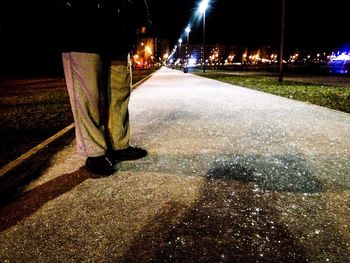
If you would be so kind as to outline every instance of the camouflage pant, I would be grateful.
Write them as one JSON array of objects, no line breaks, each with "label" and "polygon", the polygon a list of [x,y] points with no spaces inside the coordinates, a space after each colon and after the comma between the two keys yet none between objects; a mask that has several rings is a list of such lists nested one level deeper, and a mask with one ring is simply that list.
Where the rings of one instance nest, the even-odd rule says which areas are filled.
[{"label": "camouflage pant", "polygon": [[[101,58],[98,54],[74,52],[66,52],[62,54],[65,77],[74,119],[75,125],[77,149],[78,153],[84,156],[94,157],[106,154],[107,149],[123,149],[129,147],[129,138],[130,134],[129,123],[128,106],[131,88],[131,69],[130,58],[123,60],[114,61],[106,67],[104,66]],[[105,73],[104,69],[107,69],[107,76]]]}]

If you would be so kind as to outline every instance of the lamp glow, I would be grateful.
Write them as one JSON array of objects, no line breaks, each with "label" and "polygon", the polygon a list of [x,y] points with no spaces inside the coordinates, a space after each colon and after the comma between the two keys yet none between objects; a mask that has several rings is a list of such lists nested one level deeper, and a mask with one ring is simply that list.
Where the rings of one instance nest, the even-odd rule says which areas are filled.
[{"label": "lamp glow", "polygon": [[204,0],[200,3],[199,7],[199,11],[202,13],[204,13],[208,7],[209,5],[209,0]]}]

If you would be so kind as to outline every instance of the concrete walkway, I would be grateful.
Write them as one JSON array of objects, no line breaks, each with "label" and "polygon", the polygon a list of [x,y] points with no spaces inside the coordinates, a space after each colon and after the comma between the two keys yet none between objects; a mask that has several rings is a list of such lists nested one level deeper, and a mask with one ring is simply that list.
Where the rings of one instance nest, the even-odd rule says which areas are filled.
[{"label": "concrete walkway", "polygon": [[94,178],[84,167],[84,159],[76,155],[74,143],[56,155],[48,169],[25,189],[24,194],[0,211],[0,262],[350,262],[350,115],[320,107],[219,82],[169,69],[163,68],[131,94],[130,110],[133,144],[147,149],[150,155],[141,160],[118,164],[118,172],[107,178]]}]

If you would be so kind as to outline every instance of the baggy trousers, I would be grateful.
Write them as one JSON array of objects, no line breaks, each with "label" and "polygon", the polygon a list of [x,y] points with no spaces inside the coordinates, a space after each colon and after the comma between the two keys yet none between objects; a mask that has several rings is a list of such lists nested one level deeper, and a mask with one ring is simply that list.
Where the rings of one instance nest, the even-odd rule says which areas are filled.
[{"label": "baggy trousers", "polygon": [[130,133],[128,107],[131,89],[131,80],[132,76],[131,67],[130,56],[125,56],[125,60],[118,60],[105,64],[100,55],[92,53],[70,52],[64,52],[62,55],[64,72],[75,124],[77,151],[80,155],[88,157],[94,157],[105,155],[108,150],[118,150],[128,148]]}]

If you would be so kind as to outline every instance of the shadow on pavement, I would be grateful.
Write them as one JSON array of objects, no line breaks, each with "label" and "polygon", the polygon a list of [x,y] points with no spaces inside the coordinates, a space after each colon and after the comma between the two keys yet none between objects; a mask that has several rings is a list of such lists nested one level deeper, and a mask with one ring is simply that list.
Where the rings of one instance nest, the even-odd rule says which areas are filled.
[{"label": "shadow on pavement", "polygon": [[208,179],[204,187],[201,199],[190,209],[186,213],[180,222],[175,223],[171,220],[177,209],[177,203],[168,205],[173,208],[163,212],[153,219],[151,224],[141,231],[141,238],[135,241],[126,254],[122,262],[306,262],[303,250],[288,229],[282,224],[278,223],[278,218],[273,209],[269,206],[264,198],[256,198],[250,187],[245,184],[243,188],[234,181],[212,180]]},{"label": "shadow on pavement", "polygon": [[312,170],[308,165],[307,160],[303,159],[300,155],[293,154],[287,155],[219,155],[215,156],[214,164],[211,154],[204,154],[194,155],[180,155],[176,156],[170,155],[163,155],[159,156],[155,155],[148,156],[147,159],[137,163],[137,166],[128,163],[124,163],[120,166],[120,170],[128,171],[139,170],[150,172],[160,172],[194,175],[192,171],[202,171],[208,170],[207,174],[201,174],[210,179],[233,180],[246,183],[250,182],[256,184],[260,189],[281,192],[302,193],[306,193],[310,194],[324,192],[326,188],[321,181],[314,175]]},{"label": "shadow on pavement", "polygon": [[260,156],[218,156],[207,174],[207,178],[202,190],[200,199],[191,208],[187,210],[182,218],[175,222],[173,218],[180,205],[175,202],[168,204],[164,210],[151,220],[149,225],[142,229],[126,253],[121,262],[308,262],[325,257],[344,259],[348,257],[346,241],[340,232],[336,231],[336,221],[325,228],[325,233],[317,240],[307,236],[305,241],[303,236],[293,227],[293,223],[281,220],[281,211],[275,208],[281,196],[285,194],[298,196],[323,191],[323,184],[315,178],[305,162],[301,157],[291,155],[282,157],[275,156],[267,159]]},{"label": "shadow on pavement", "polygon": [[87,170],[85,166],[72,173],[63,175],[56,178],[37,187],[32,190],[21,195],[16,198],[9,203],[0,208],[0,233],[10,227],[15,225],[22,220],[28,217],[34,213],[39,209],[46,203],[52,200],[69,191],[86,180],[90,178],[95,178]]},{"label": "shadow on pavement", "polygon": [[276,155],[262,156],[255,155],[241,156],[231,156],[221,155],[223,156],[218,156],[211,171],[206,175],[210,178],[216,179],[235,180],[243,182],[251,182],[256,184],[261,189],[281,192],[302,193],[315,193],[324,191],[323,184],[313,175],[312,171],[308,168],[307,163],[301,156],[295,155],[290,155],[280,156]]},{"label": "shadow on pavement", "polygon": [[16,196],[21,188],[32,180],[40,176],[42,172],[50,165],[50,160],[52,157],[54,155],[64,147],[70,144],[74,137],[74,129],[70,129],[53,140],[49,142],[44,147],[41,143],[42,148],[34,152],[30,153],[27,152],[28,156],[24,158],[18,163],[3,175],[0,178],[0,207]]}]

